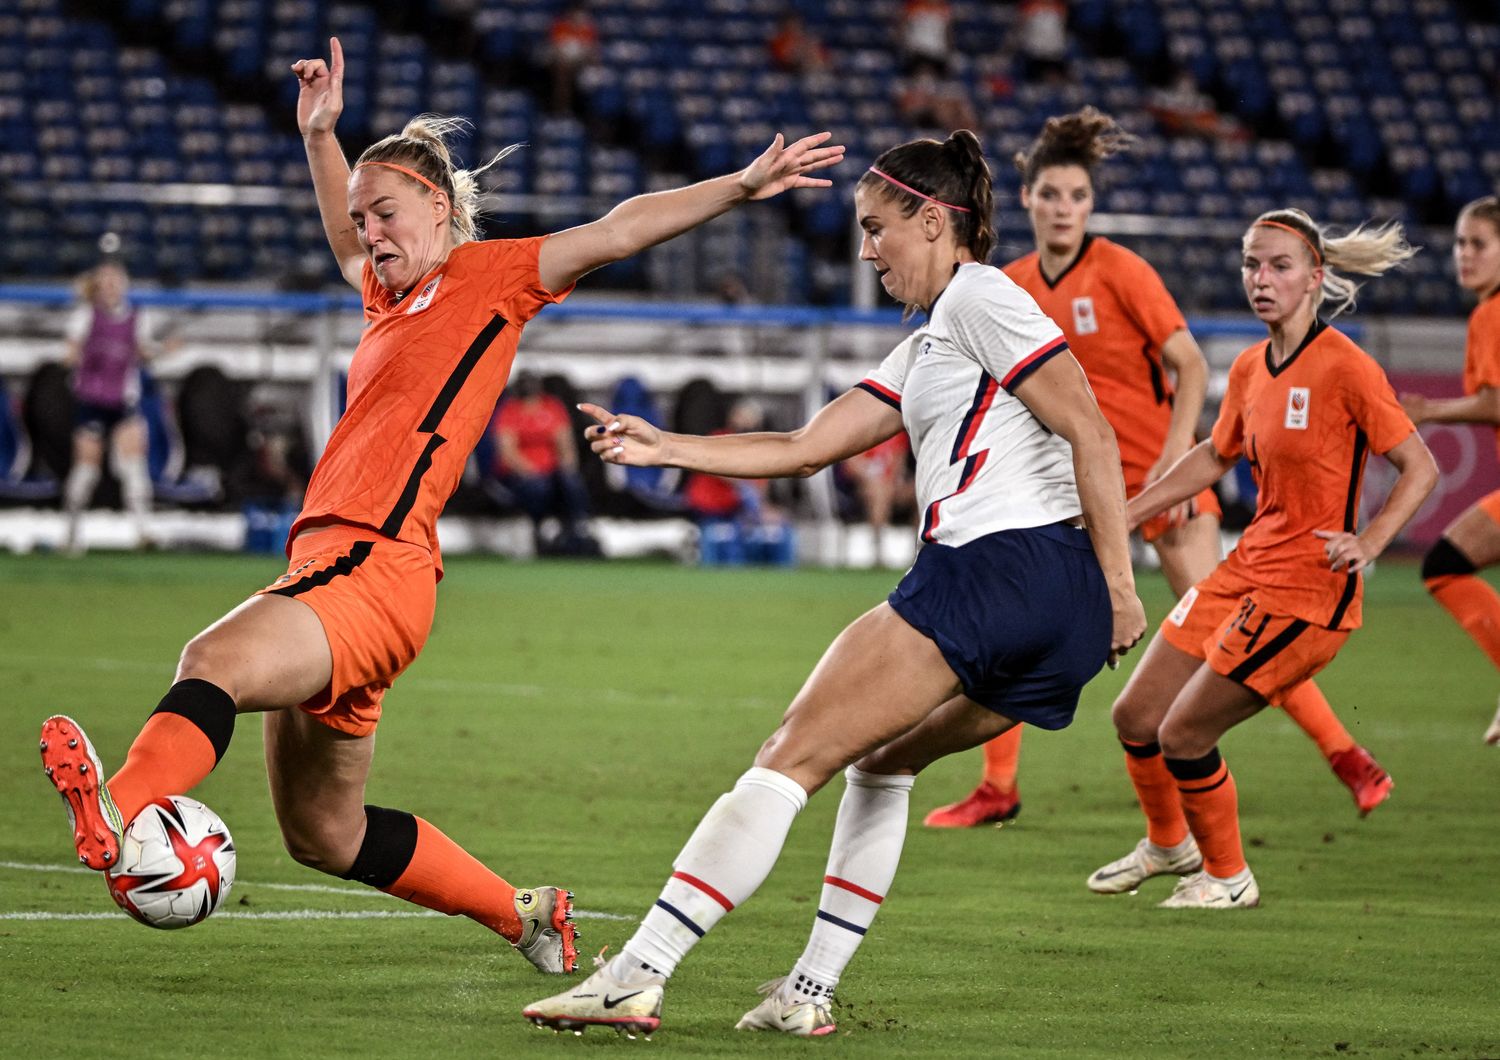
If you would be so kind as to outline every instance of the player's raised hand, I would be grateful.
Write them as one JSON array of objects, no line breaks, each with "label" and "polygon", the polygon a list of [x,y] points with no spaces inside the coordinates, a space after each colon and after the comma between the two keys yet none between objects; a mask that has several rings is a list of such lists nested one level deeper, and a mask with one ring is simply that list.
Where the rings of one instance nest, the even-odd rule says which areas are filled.
[{"label": "player's raised hand", "polygon": [[597,405],[581,402],[577,408],[596,420],[596,425],[585,430],[585,437],[594,452],[606,462],[631,466],[656,466],[661,463],[663,437],[661,432],[645,420],[635,416],[615,414]]},{"label": "player's raised hand", "polygon": [[766,199],[793,188],[832,186],[830,180],[811,177],[806,174],[835,165],[843,160],[845,149],[843,145],[823,146],[833,135],[829,132],[823,132],[800,139],[788,145],[779,132],[765,152],[740,174],[740,181],[752,200]]},{"label": "player's raised hand", "polygon": [[304,137],[312,133],[331,133],[343,108],[342,88],[344,61],[341,45],[337,37],[330,37],[330,60],[327,64],[321,58],[303,59],[292,64],[291,69],[300,81],[300,88],[297,106],[297,120],[299,128]]}]

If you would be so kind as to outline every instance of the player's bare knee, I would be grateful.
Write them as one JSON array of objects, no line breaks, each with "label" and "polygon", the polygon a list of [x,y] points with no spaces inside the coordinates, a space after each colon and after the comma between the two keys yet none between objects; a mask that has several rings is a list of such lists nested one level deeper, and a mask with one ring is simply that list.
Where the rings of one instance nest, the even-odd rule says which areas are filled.
[{"label": "player's bare knee", "polygon": [[174,681],[193,679],[209,681],[222,689],[238,700],[232,662],[233,657],[211,633],[195,636],[181,651]]},{"label": "player's bare knee", "polygon": [[1176,759],[1196,759],[1208,754],[1217,743],[1217,738],[1189,720],[1168,716],[1158,729],[1157,740],[1165,757]]},{"label": "player's bare knee", "polygon": [[1112,708],[1112,721],[1120,738],[1135,743],[1149,743],[1157,740],[1160,721],[1155,710],[1131,695],[1128,689],[1115,702]]},{"label": "player's bare knee", "polygon": [[795,780],[811,793],[819,789],[855,759],[853,755],[844,756],[837,749],[806,739],[799,739],[784,722],[763,745],[755,760],[755,766],[774,770]]}]

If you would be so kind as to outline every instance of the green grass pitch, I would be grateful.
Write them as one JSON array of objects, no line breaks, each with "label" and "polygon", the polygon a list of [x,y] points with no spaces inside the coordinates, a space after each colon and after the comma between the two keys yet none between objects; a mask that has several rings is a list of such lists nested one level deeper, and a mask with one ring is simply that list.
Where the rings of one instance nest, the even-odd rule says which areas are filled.
[{"label": "green grass pitch", "polygon": [[[807,937],[841,782],[812,799],[768,884],[690,956],[668,990],[663,1028],[649,1045],[595,1030],[581,1039],[536,1031],[517,1016],[522,1005],[560,988],[468,920],[401,916],[413,907],[296,866],[282,850],[268,803],[257,718],[243,717],[227,760],[195,793],[227,819],[239,847],[239,879],[222,914],[186,932],[154,933],[114,914],[100,880],[71,866],[62,809],[41,776],[34,744],[39,721],[56,710],[77,715],[112,768],[169,681],[182,643],[280,570],[274,559],[187,555],[97,556],[76,563],[55,557],[0,557],[0,863],[0,1048],[6,1055],[483,1056],[568,1056],[631,1049],[678,1055],[1141,1057],[1500,1055],[1495,963],[1500,926],[1500,751],[1480,743],[1500,681],[1449,618],[1425,597],[1413,566],[1385,563],[1370,582],[1366,624],[1321,680],[1344,720],[1397,778],[1394,799],[1363,821],[1310,742],[1272,710],[1227,736],[1223,747],[1238,779],[1248,855],[1264,890],[1261,910],[1187,916],[1154,909],[1170,881],[1151,880],[1138,896],[1097,897],[1082,885],[1088,871],[1128,850],[1143,831],[1107,716],[1125,673],[1100,675],[1069,731],[1028,734],[1021,776],[1025,810],[1016,825],[956,834],[922,830],[922,813],[967,791],[978,775],[977,754],[941,763],[918,781],[903,871],[839,992],[839,1036],[815,1044],[732,1031],[760,982],[786,972]],[[455,558],[440,592],[437,626],[423,656],[389,695],[368,800],[425,815],[516,884],[568,884],[582,910],[626,919],[583,919],[583,953],[621,943],[652,900],[695,820],[744,768],[834,633],[889,591],[892,573],[711,571],[650,564],[514,563]],[[1153,620],[1170,605],[1163,582],[1146,575],[1141,588]]]}]

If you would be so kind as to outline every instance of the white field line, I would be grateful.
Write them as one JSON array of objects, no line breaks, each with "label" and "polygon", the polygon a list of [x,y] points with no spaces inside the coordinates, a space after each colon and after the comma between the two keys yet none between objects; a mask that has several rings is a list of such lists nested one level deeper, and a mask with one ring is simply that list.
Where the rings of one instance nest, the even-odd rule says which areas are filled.
[{"label": "white field line", "polygon": [[[256,888],[295,892],[325,893],[363,899],[394,899],[391,895],[372,888],[341,887],[318,884],[292,884],[236,880],[240,888]],[[0,861],[0,869],[28,872],[98,875],[95,871],[78,866]],[[442,914],[426,911],[410,911],[366,913],[328,911],[327,919],[357,919],[391,917],[437,916]],[[0,913],[0,919],[94,919],[112,917],[116,913],[73,914]],[[219,912],[216,917],[230,916],[269,919],[310,919],[307,915],[315,911],[302,910],[285,913],[266,912],[262,913]],[[574,919],[629,921],[631,917],[599,911],[574,909]]]}]

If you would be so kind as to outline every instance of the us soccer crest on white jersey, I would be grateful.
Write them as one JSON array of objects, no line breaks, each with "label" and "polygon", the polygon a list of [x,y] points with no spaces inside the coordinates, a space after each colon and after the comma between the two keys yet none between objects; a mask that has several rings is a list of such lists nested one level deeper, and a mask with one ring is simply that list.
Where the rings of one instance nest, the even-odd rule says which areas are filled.
[{"label": "us soccer crest on white jersey", "polygon": [[923,540],[956,546],[1000,530],[1041,526],[1081,515],[1069,443],[1047,430],[1013,391],[1031,372],[1068,347],[1061,331],[1028,294],[996,268],[972,262],[961,266],[930,312],[928,322],[901,343],[858,387],[900,410],[916,459],[916,488]]}]

